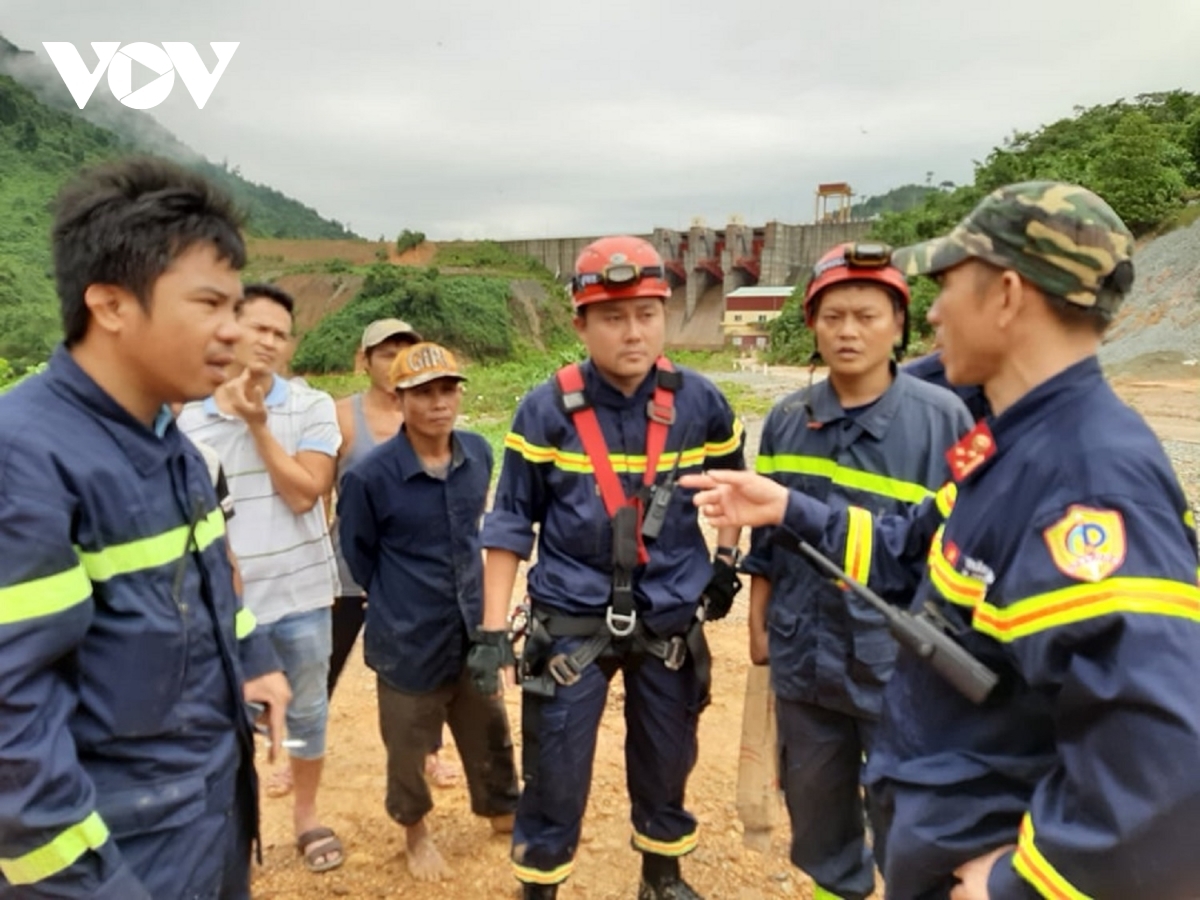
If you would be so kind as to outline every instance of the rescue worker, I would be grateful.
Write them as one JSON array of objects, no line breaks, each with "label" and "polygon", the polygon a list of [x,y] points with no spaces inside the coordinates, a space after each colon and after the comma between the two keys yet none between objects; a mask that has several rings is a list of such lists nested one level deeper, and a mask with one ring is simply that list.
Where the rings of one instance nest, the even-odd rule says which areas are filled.
[{"label": "rescue worker", "polygon": [[[871,793],[889,816],[884,874],[888,898],[972,900],[1194,898],[1200,875],[1194,839],[1200,824],[1200,595],[1195,522],[1169,461],[1146,423],[1114,395],[1095,357],[1102,335],[1133,283],[1133,236],[1104,200],[1083,188],[1053,181],[1005,186],[989,195],[947,236],[896,252],[894,262],[910,275],[932,274],[942,290],[930,311],[952,384],[982,384],[996,417],[978,424],[949,454],[953,480],[908,516],[874,517],[870,579],[878,594],[902,594],[919,581],[912,609],[926,612],[999,677],[999,688],[981,705],[972,704],[915,654],[902,653],[885,695],[885,715],[866,771]],[[693,499],[715,523],[784,524],[784,532],[837,557],[844,548],[851,514],[769,481],[715,472],[688,482],[703,489]]]},{"label": "rescue worker", "polygon": [[205,460],[175,425],[169,404],[203,397],[223,381],[239,332],[233,314],[245,252],[233,203],[202,177],[163,161],[130,158],[83,173],[58,198],[51,242],[65,338],[45,370],[0,398],[0,823],[0,897],[28,899],[163,900],[199,898],[248,899],[250,850],[258,829],[252,729],[245,701],[268,706],[277,748],[289,693],[278,662],[234,592],[221,511]]},{"label": "rescue worker", "polygon": [[597,733],[610,679],[618,668],[624,673],[627,778],[632,805],[633,847],[643,854],[641,900],[683,900],[700,897],[680,876],[679,858],[697,846],[696,818],[684,808],[685,785],[696,760],[698,715],[708,699],[710,662],[701,621],[726,615],[739,585],[735,572],[738,528],[719,531],[716,563],[711,564],[694,508],[673,485],[678,471],[743,466],[743,430],[722,394],[704,376],[672,365],[663,355],[668,287],[662,258],[645,239],[622,236],[596,240],[579,254],[572,282],[576,331],[588,351],[587,362],[565,367],[521,401],[505,443],[505,455],[493,506],[482,531],[487,554],[482,628],[475,633],[467,664],[484,694],[499,690],[498,672],[514,661],[506,621],[519,560],[530,557],[537,527],[538,561],[528,574],[529,622],[522,659],[523,790],[516,815],[512,860],[526,898],[553,898],[571,872],[590,784]]},{"label": "rescue worker", "polygon": [[[956,395],[898,371],[893,358],[907,347],[909,290],[905,276],[890,263],[890,247],[877,243],[843,244],[824,254],[814,267],[804,294],[804,320],[814,333],[817,353],[829,368],[828,378],[782,399],[765,420],[755,469],[784,485],[821,499],[837,510],[853,507],[877,514],[900,512],[932,494],[948,477],[944,452],[971,427],[971,416]],[[743,570],[750,573],[750,630],[752,663],[769,662],[775,695],[780,755],[779,770],[792,830],[791,861],[814,880],[817,900],[864,900],[874,889],[874,861],[866,843],[860,773],[863,759],[869,755],[885,684],[894,666],[896,647],[882,615],[860,600],[848,599],[808,562],[774,545],[770,529],[755,529]],[[869,553],[869,520],[857,514],[846,549],[844,567],[856,578],[865,579]]]}]

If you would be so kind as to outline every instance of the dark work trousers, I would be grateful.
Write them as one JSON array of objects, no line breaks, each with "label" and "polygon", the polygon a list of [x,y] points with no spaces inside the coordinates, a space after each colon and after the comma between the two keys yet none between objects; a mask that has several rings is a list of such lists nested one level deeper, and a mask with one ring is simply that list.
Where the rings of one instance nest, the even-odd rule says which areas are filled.
[{"label": "dark work trousers", "polygon": [[[696,760],[698,719],[705,697],[690,655],[680,669],[672,672],[657,657],[629,652],[620,656],[604,656],[584,669],[575,685],[557,687],[552,698],[523,693],[523,771],[524,784],[515,824],[512,855],[516,877],[524,883],[555,884],[567,879],[572,868],[588,798],[599,724],[605,707],[609,682],[619,667],[623,672],[626,733],[625,754],[627,787],[630,797],[634,848],[642,852],[679,857],[696,849],[696,819],[684,807],[686,782]],[[584,638],[556,638],[547,656],[572,652]]]},{"label": "dark work trousers", "polygon": [[124,859],[138,875],[147,892],[157,900],[250,900],[251,820],[253,805],[251,798],[244,796],[246,782],[233,770],[210,778],[206,793],[195,802],[204,809],[189,820],[187,810],[180,809],[176,816],[183,824],[151,830],[145,822],[131,821],[127,827],[140,829],[138,834],[124,835],[126,823],[115,818],[108,822]]},{"label": "dark work trousers", "polygon": [[511,734],[502,699],[483,696],[475,689],[465,669],[458,681],[421,694],[401,692],[377,678],[379,725],[387,753],[387,794],[385,803],[388,815],[403,826],[415,825],[434,807],[424,772],[429,748],[448,723],[463,763],[474,814],[491,818],[514,813],[519,793]]},{"label": "dark work trousers", "polygon": [[[998,792],[998,782],[992,772],[985,779],[960,781],[945,785],[904,785],[884,779],[867,786],[872,809],[878,812],[886,843],[881,865],[888,900],[947,900],[957,880],[952,874],[960,865],[985,853],[995,842],[997,827],[1011,831],[1011,843],[1016,843],[1020,822],[1028,807],[1028,788],[1024,781],[1014,780],[1002,797]],[[987,804],[971,802],[974,796],[987,797]]]},{"label": "dark work trousers", "polygon": [[834,897],[843,900],[865,900],[874,890],[874,860],[866,842],[864,812],[871,812],[873,831],[881,833],[872,808],[864,802],[860,784],[865,755],[869,750],[876,723],[809,704],[778,698],[776,705],[780,759],[780,776],[792,829],[791,861],[813,879],[819,889],[816,897]]},{"label": "dark work trousers", "polygon": [[340,675],[363,627],[367,600],[364,596],[339,596],[335,598],[332,610],[332,648],[328,678],[328,694],[331,698]]}]

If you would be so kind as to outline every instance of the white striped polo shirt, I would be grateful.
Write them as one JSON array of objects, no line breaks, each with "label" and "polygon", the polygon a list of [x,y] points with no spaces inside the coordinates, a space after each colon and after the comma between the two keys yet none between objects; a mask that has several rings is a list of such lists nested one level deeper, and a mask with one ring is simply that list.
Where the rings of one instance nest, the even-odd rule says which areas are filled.
[{"label": "white striped polo shirt", "polygon": [[[277,493],[245,422],[220,411],[213,398],[186,405],[178,418],[179,427],[195,440],[202,441],[218,452],[237,511],[228,526],[229,539],[241,567],[245,589],[244,602],[261,624],[269,624],[287,616],[331,605],[340,590],[323,505],[320,501],[307,512],[297,516]],[[312,450],[335,458],[341,441],[333,399],[323,392],[275,377],[266,399],[269,430],[289,455]]]}]

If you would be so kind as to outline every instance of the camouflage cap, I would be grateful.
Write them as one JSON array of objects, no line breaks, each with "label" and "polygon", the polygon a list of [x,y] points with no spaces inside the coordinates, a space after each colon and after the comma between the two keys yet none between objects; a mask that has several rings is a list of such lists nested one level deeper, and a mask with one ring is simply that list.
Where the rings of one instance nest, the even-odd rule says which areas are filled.
[{"label": "camouflage cap", "polygon": [[1105,200],[1083,187],[1060,182],[1040,181],[1014,184],[998,189],[985,198],[947,235],[895,251],[892,262],[908,276],[938,274],[973,257],[1005,269],[1013,270],[1048,294],[1111,317],[1133,284],[1133,235]]}]

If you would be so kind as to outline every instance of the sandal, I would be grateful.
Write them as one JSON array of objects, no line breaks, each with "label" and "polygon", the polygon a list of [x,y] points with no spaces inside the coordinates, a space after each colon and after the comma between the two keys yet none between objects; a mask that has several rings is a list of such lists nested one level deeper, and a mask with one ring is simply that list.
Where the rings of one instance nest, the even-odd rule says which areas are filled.
[{"label": "sandal", "polygon": [[[306,867],[310,872],[319,873],[334,869],[344,864],[345,856],[343,846],[333,830],[326,827],[319,827],[305,832],[296,839],[297,850],[303,858]],[[321,862],[316,861],[323,858]]]}]

